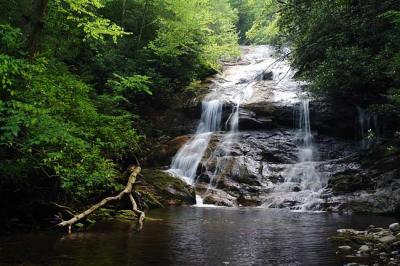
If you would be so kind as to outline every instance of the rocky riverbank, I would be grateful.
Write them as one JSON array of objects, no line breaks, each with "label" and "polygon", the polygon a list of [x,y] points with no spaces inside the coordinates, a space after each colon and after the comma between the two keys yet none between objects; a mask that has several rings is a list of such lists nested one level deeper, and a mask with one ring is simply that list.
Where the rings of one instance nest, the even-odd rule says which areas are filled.
[{"label": "rocky riverbank", "polygon": [[343,261],[348,266],[375,265],[400,265],[400,223],[395,223],[386,228],[376,227],[372,225],[365,230],[361,231],[350,229],[341,229],[337,230],[337,235],[330,239],[337,245],[337,254]]}]

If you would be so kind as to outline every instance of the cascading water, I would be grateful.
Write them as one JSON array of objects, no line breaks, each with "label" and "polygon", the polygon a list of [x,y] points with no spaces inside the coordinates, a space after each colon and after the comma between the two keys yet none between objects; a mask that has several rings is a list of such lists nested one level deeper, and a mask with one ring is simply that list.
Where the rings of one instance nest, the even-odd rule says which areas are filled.
[{"label": "cascading water", "polygon": [[182,178],[189,184],[193,184],[197,169],[198,166],[202,158],[210,140],[212,133],[218,131],[220,128],[223,104],[218,100],[202,101],[202,114],[196,133],[193,138],[180,149],[173,159],[169,172]]},{"label": "cascading water", "polygon": [[[271,55],[273,50],[266,46],[254,47],[253,53],[245,55],[245,59],[250,63],[237,68],[234,67],[225,72],[221,82],[215,81],[216,85],[214,91],[207,95],[202,104],[202,115],[196,132],[192,139],[182,147],[174,157],[170,168],[168,172],[183,179],[188,183],[193,185],[195,181],[197,169],[210,141],[212,134],[220,130],[223,103],[230,103],[234,105],[233,110],[226,123],[229,130],[223,137],[217,148],[222,151],[219,165],[215,171],[214,176],[224,169],[226,159],[230,153],[230,148],[239,129],[239,117],[240,103],[251,97],[253,93],[252,87],[255,83],[255,81],[260,79],[260,75],[274,60]],[[202,201],[197,197],[197,202]]]},{"label": "cascading water", "polygon": [[311,128],[309,110],[309,99],[302,99],[299,105],[299,127],[297,136],[299,144],[298,158],[298,162],[292,165],[289,165],[283,173],[284,182],[274,188],[273,192],[269,196],[263,206],[277,208],[288,207],[292,209],[303,210],[318,209],[317,206],[322,201],[319,196],[326,185],[326,182],[321,174],[316,169],[318,162],[315,161],[316,157]]},{"label": "cascading water", "polygon": [[[210,179],[210,181],[208,189],[216,186],[217,181],[215,177],[217,177],[226,167],[227,163],[229,163],[230,159],[231,148],[234,141],[236,135],[239,131],[239,115],[240,103],[237,103],[228,119],[226,123],[230,125],[229,127],[230,129],[228,133],[224,135],[223,139],[215,150],[211,157],[215,157],[218,152],[217,164],[213,174]],[[207,159],[210,160],[211,158]],[[206,193],[207,195],[207,190]]]},{"label": "cascading water", "polygon": [[[267,46],[259,46],[260,47],[245,48],[246,52],[241,63],[226,68],[224,72],[214,80],[214,86],[203,102],[202,115],[196,133],[189,142],[182,147],[173,159],[169,172],[183,179],[190,184],[196,185],[197,173],[200,163],[204,166],[209,178],[208,187],[201,186],[199,191],[204,198],[210,190],[211,196],[218,187],[218,183],[228,176],[241,176],[241,171],[237,166],[238,160],[245,160],[232,153],[233,144],[238,149],[239,123],[239,114],[241,105],[267,99],[275,104],[283,104],[291,108],[298,104],[299,120],[297,138],[298,155],[297,162],[292,164],[287,164],[282,173],[283,182],[275,184],[267,193],[264,207],[288,207],[303,210],[314,209],[321,201],[319,196],[326,184],[322,175],[317,172],[316,150],[314,146],[309,113],[309,100],[300,96],[300,83],[293,79],[294,72],[287,62],[275,59],[273,49]],[[220,132],[223,105],[232,106],[232,111],[225,123],[226,132]],[[273,87],[272,91],[264,93],[263,86],[266,70],[272,71],[272,80],[265,81]],[[213,151],[207,151],[212,136],[217,133],[222,133],[222,136],[217,134],[213,141],[219,140]],[[202,204],[203,200],[200,196],[196,196],[197,204]],[[206,151],[209,155],[208,159],[203,158]],[[208,168],[208,162],[216,162],[210,164],[212,168]],[[269,170],[266,166],[265,171]]]}]

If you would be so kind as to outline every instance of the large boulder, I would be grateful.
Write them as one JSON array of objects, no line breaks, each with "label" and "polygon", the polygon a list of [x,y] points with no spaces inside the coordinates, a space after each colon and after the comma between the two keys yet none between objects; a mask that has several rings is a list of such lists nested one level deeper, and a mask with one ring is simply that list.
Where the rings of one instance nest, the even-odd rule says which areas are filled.
[{"label": "large boulder", "polygon": [[158,169],[143,169],[141,177],[137,181],[135,185],[135,190],[139,195],[140,201],[139,203],[145,207],[156,207],[184,205],[192,205],[196,203],[195,192],[193,188],[182,180],[172,176],[165,172]]}]

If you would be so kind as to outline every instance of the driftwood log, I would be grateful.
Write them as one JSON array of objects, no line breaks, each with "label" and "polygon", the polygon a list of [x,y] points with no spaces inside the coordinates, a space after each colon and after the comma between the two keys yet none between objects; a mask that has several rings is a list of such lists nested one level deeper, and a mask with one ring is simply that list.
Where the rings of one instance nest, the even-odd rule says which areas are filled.
[{"label": "driftwood log", "polygon": [[121,191],[117,196],[109,197],[105,198],[98,203],[94,205],[88,209],[68,220],[60,222],[57,226],[62,227],[68,227],[68,232],[71,233],[71,228],[73,224],[82,219],[88,216],[95,211],[100,208],[112,201],[121,200],[124,195],[128,196],[131,202],[133,212],[137,215],[138,219],[138,230],[141,230],[143,227],[143,222],[145,217],[145,213],[139,210],[135,200],[131,193],[132,193],[134,183],[136,182],[136,178],[139,174],[141,170],[140,166],[133,166],[128,169],[130,173],[128,181],[126,186],[123,191]]}]

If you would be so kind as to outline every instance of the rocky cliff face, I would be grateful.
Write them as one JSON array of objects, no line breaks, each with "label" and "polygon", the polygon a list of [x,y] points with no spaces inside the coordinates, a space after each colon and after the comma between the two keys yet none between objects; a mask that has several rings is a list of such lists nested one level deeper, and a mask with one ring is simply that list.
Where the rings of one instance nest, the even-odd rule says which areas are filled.
[{"label": "rocky cliff face", "polygon": [[[300,97],[304,94],[304,86],[290,80],[280,83],[282,69],[278,68],[271,73],[264,71],[248,79],[242,78],[220,92],[219,99],[230,99],[236,87],[251,83],[253,93],[240,105],[239,116],[239,132],[232,138],[228,152],[223,144],[229,124],[223,124],[220,133],[213,134],[206,151],[198,167],[196,181],[194,187],[197,193],[203,197],[204,203],[227,206],[265,206],[279,208],[295,208],[306,195],[299,193],[304,189],[298,179],[303,178],[301,172],[285,191],[285,197],[278,201],[271,201],[271,197],[277,197],[276,190],[283,185],[289,174],[293,175],[302,145],[302,140],[298,130]],[[397,164],[399,156],[393,154],[386,156],[382,153],[376,156],[369,154],[362,154],[356,141],[359,130],[357,106],[344,102],[333,102],[307,95],[310,100],[309,109],[313,139],[313,167],[323,187],[309,207],[314,209],[343,212],[367,212],[382,213],[393,212],[399,209],[398,204],[400,197],[399,172]],[[174,119],[185,125],[177,127],[186,134],[192,134],[195,129],[194,117],[200,118],[200,103],[206,94],[203,90],[203,96],[198,96],[182,109],[174,107],[174,113],[181,113]],[[168,166],[177,150],[190,139],[191,135],[183,135],[164,142],[156,148],[156,159],[152,158],[153,166]],[[228,121],[236,105],[227,100],[223,108],[222,121]],[[218,76],[205,87],[212,93],[221,82],[229,82]],[[246,66],[246,59],[227,67],[226,73],[237,71],[232,65]]]},{"label": "rocky cliff face", "polygon": [[331,178],[325,194],[327,201],[326,210],[362,213],[389,213],[398,215],[400,212],[400,154],[395,152],[391,152],[381,147],[375,147],[367,153],[356,154],[344,161],[347,164],[355,165],[357,167],[348,167],[334,174]]},{"label": "rocky cliff face", "polygon": [[[196,188],[200,194],[204,193],[206,203],[231,206],[258,206],[263,204],[275,187],[283,182],[291,167],[298,159],[299,144],[296,140],[296,130],[270,129],[272,130],[250,131],[241,132],[233,144],[231,156],[222,159],[218,157],[219,149],[214,147],[221,136],[214,136],[198,170],[199,174]],[[343,140],[339,141],[327,136],[318,136],[315,140],[317,144],[321,160],[316,166],[321,177],[327,179],[336,173],[348,168],[346,162],[337,159],[350,155],[353,150],[351,144]],[[292,201],[285,201],[274,207],[291,207],[297,203]],[[293,187],[293,193],[301,188]],[[217,168],[224,164],[222,171]],[[217,192],[222,189],[225,193]],[[208,187],[212,183],[211,189]]]}]

